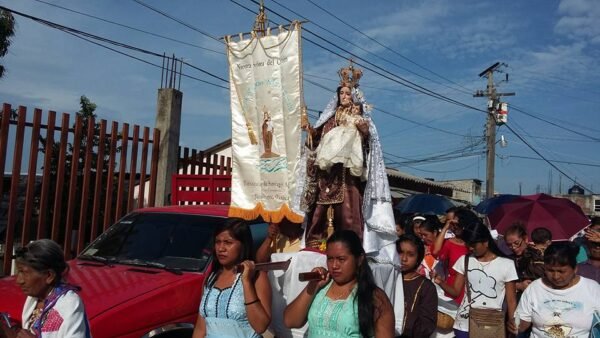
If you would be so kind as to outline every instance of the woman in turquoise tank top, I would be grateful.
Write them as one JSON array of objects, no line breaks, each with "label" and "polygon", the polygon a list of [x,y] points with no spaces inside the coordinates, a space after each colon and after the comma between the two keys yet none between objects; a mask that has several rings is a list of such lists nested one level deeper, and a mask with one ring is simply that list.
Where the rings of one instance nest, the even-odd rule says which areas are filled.
[{"label": "woman in turquoise tank top", "polygon": [[376,286],[362,246],[361,241],[355,232],[350,230],[342,230],[336,232],[328,239],[326,252],[327,258],[327,270],[321,267],[311,270],[321,275],[321,280],[310,282],[295,300],[286,307],[284,314],[285,325],[291,328],[301,328],[308,320],[308,337],[357,337],[370,337],[383,338],[394,337],[394,313],[392,305],[383,290]]},{"label": "woman in turquoise tank top", "polygon": [[[254,273],[252,238],[249,228],[244,220],[232,218],[227,220],[223,226],[215,231],[214,244],[214,252],[215,256],[212,265],[212,271],[206,280],[199,309],[199,314],[193,334],[193,338],[259,338],[269,325],[271,316],[271,289],[265,272]],[[239,273],[235,267],[240,263],[243,267],[243,271]]]}]

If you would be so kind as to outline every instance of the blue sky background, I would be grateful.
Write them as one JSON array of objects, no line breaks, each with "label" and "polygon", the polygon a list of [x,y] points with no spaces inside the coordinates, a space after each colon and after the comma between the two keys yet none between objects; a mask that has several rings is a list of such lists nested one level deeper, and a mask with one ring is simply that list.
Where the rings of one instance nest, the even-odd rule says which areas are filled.
[{"label": "blue sky background", "polygon": [[[358,29],[349,28],[307,0],[264,0],[267,7],[289,18],[301,18],[278,4],[282,4],[310,21],[305,28],[389,71],[428,89],[469,105],[485,109],[487,99],[471,97],[475,90],[485,89],[486,79],[477,77],[479,73],[497,61],[508,63],[509,82],[499,83],[499,92],[516,92],[516,96],[507,98],[508,104],[559,126],[554,126],[510,108],[510,126],[548,159],[571,163],[555,163],[567,175],[596,192],[600,191],[600,70],[600,2],[593,0],[546,1],[542,0],[504,2],[490,1],[312,1]],[[11,104],[67,112],[78,111],[79,95],[85,95],[98,105],[99,118],[149,126],[154,126],[157,90],[160,84],[160,70],[24,18],[17,17],[17,31],[8,55],[1,59],[8,71],[0,83],[0,99]],[[469,178],[485,179],[485,156],[481,154],[485,115],[420,93],[366,70],[361,84],[367,100],[375,106],[400,118],[376,111],[374,119],[379,129],[388,165],[409,173],[438,180]],[[192,47],[130,30],[31,0],[3,0],[0,5],[71,27],[159,53],[175,54],[196,66],[227,79],[227,63],[222,44],[144,7],[132,0],[47,0],[54,4],[190,43],[199,47]],[[229,91],[183,77],[182,145],[202,149],[231,137]],[[552,192],[558,192],[561,180],[563,193],[573,183],[542,161],[520,157],[539,157],[504,126],[497,131],[508,140],[508,148],[497,148],[496,171],[496,190],[503,193],[518,193],[521,181],[523,194],[547,191],[552,175]],[[249,31],[255,15],[230,1],[142,0],[147,3],[215,37]],[[305,98],[309,109],[322,110],[338,83],[337,71],[346,61],[304,40]],[[184,68],[185,73],[211,82],[228,85],[190,68]],[[347,54],[304,31],[303,36],[349,57]],[[123,50],[158,65],[160,58]],[[354,43],[350,44],[323,30],[320,25]],[[235,0],[255,10],[257,5],[248,0]],[[267,13],[272,22],[286,23],[273,13]],[[325,90],[307,81],[315,82],[330,89]],[[376,39],[378,43],[368,39],[358,31]],[[496,74],[497,81],[505,74]]]}]

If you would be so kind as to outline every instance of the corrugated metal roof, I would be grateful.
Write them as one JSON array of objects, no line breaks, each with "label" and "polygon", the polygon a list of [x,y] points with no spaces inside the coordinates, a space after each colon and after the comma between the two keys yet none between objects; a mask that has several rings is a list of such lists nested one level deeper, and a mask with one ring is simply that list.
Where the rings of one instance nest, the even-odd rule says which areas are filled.
[{"label": "corrugated metal roof", "polygon": [[397,177],[409,180],[416,182],[425,184],[437,187],[448,188],[453,188],[446,184],[440,183],[438,182],[425,179],[405,173],[392,168],[386,168],[386,173],[390,176]]}]

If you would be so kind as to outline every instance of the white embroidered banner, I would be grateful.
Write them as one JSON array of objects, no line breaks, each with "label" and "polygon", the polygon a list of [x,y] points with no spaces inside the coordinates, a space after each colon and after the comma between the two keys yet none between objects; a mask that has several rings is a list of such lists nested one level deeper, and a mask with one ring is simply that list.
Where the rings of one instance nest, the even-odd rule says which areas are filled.
[{"label": "white embroidered banner", "polygon": [[293,222],[302,222],[302,216],[291,211],[290,205],[297,186],[294,175],[298,164],[301,142],[300,116],[303,103],[300,24],[294,24],[288,30],[280,27],[279,34],[268,34],[264,37],[233,41],[230,37],[226,37],[230,75],[230,93],[232,116],[232,149],[233,159],[231,204],[229,216],[251,220],[261,216],[267,221],[279,222],[284,216]]}]

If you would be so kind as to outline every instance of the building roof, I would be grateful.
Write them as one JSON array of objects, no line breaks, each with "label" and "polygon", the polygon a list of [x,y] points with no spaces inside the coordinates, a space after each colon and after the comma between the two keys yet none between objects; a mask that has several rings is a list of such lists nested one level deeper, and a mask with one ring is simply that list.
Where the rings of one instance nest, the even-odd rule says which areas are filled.
[{"label": "building roof", "polygon": [[403,197],[401,195],[413,192],[419,192],[437,194],[443,195],[451,197],[453,188],[445,184],[425,179],[405,173],[393,168],[386,168],[386,173],[387,173],[390,185],[390,189],[394,195],[400,195],[396,197]]},{"label": "building roof", "polygon": [[232,145],[232,139],[230,138],[222,142],[212,146],[204,150],[204,153],[207,154],[211,154],[216,153],[223,150],[231,147]]}]

